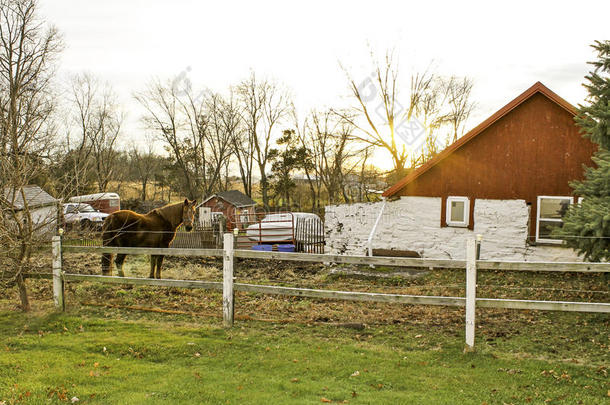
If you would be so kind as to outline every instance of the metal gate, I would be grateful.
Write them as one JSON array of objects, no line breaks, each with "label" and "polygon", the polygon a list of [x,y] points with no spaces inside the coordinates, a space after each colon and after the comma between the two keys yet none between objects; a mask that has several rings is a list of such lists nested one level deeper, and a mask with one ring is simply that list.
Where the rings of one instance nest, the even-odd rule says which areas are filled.
[{"label": "metal gate", "polygon": [[324,227],[323,222],[318,218],[296,218],[296,225],[295,237],[296,243],[296,249],[298,252],[313,253],[324,253],[325,240]]}]

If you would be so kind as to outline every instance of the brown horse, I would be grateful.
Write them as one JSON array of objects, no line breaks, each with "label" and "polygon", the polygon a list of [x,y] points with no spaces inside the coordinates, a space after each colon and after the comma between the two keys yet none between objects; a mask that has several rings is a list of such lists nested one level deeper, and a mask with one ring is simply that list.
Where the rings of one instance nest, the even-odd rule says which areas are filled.
[{"label": "brown horse", "polygon": [[[167,248],[174,238],[177,228],[183,223],[186,230],[190,232],[193,228],[196,200],[190,201],[186,199],[182,202],[168,205],[153,210],[144,215],[138,214],[129,210],[120,210],[113,213],[104,220],[102,232],[103,246],[120,247],[140,247]],[[151,255],[151,268],[149,278],[154,278],[156,268],[156,278],[161,278],[161,267],[164,259],[164,255]],[[112,275],[112,254],[106,252],[102,257],[102,275]],[[122,266],[127,254],[117,254],[115,262],[119,276],[124,277]]]}]

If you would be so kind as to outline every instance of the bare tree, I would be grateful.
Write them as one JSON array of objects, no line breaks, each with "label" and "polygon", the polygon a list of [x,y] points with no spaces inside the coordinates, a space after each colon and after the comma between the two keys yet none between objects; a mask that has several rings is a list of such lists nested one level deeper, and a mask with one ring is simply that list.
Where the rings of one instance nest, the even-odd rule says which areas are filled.
[{"label": "bare tree", "polygon": [[415,73],[411,77],[408,97],[401,97],[399,93],[401,86],[399,82],[398,64],[390,51],[387,51],[382,62],[376,61],[373,54],[373,74],[362,81],[358,81],[345,69],[351,94],[355,102],[351,109],[335,111],[341,118],[351,123],[356,128],[355,137],[375,147],[386,149],[392,158],[395,175],[400,177],[406,173],[408,163],[415,164],[420,163],[419,155],[397,139],[398,129],[414,118],[422,120],[425,127],[425,137],[437,138],[439,129],[448,123],[452,124],[452,134],[457,134],[471,113],[473,106],[469,99],[473,81],[466,78],[461,81],[454,77],[446,79],[428,70],[422,73]]},{"label": "bare tree", "polygon": [[247,129],[245,123],[246,115],[235,95],[237,89],[231,88],[229,96],[225,103],[223,118],[223,124],[227,133],[231,135],[231,144],[233,156],[236,158],[244,193],[251,197],[252,195],[252,183],[254,160],[254,149],[253,132]]},{"label": "bare tree", "polygon": [[336,203],[340,198],[339,194],[341,191],[344,176],[342,172],[346,148],[348,141],[348,136],[351,135],[350,128],[342,125],[342,120],[338,120],[327,112],[323,113],[313,112],[311,116],[311,125],[310,136],[312,141],[312,145],[316,174],[326,189],[328,194],[329,203]]},{"label": "bare tree", "polygon": [[447,121],[450,123],[452,131],[452,142],[454,142],[464,133],[464,124],[470,116],[476,105],[475,103],[470,101],[471,91],[472,93],[473,83],[472,79],[465,77],[460,79],[452,75],[449,79],[446,85],[448,102],[449,106],[449,111],[447,115]]},{"label": "bare tree", "polygon": [[356,189],[356,195],[355,199],[358,201],[368,201],[366,202],[374,201],[379,199],[378,192],[386,187],[385,183],[382,179],[383,177],[379,170],[369,162],[372,152],[370,145],[361,152],[360,169],[358,175],[358,183]]},{"label": "bare tree", "polygon": [[77,194],[82,194],[89,191],[90,184],[91,164],[91,154],[92,150],[88,135],[94,125],[93,121],[95,114],[95,98],[98,91],[96,87],[98,81],[94,81],[92,76],[85,74],[73,76],[70,84],[71,102],[71,110],[73,110],[73,121],[76,127],[74,131],[68,131],[65,141],[65,148],[64,152],[66,165],[63,166],[62,175],[66,181]]},{"label": "bare tree", "polygon": [[158,80],[153,80],[143,92],[137,93],[133,97],[146,109],[146,114],[142,119],[146,126],[153,131],[160,140],[164,143],[167,150],[171,153],[173,163],[177,168],[180,175],[180,182],[185,192],[189,198],[196,198],[199,194],[197,189],[196,180],[189,169],[188,156],[183,144],[183,139],[180,133],[181,125],[180,108],[181,108],[177,90],[170,81],[165,83]]},{"label": "bare tree", "polygon": [[205,97],[194,99],[190,92],[185,95],[186,101],[183,101],[183,110],[188,123],[190,141],[193,147],[193,158],[195,162],[193,170],[200,181],[200,187],[202,191],[202,200],[221,187],[223,170],[231,153],[231,144],[232,134],[226,131],[224,114],[226,105],[225,101],[220,94],[209,94]]},{"label": "bare tree", "polygon": [[10,263],[2,269],[11,268],[11,278],[18,286],[22,310],[28,311],[30,306],[23,274],[31,268],[32,251],[44,229],[53,223],[54,218],[34,218],[24,189],[41,174],[53,142],[52,116],[55,104],[51,86],[56,57],[63,47],[62,40],[56,29],[47,27],[37,15],[37,0],[0,0],[0,247],[0,257]]},{"label": "bare tree", "polygon": [[446,105],[449,87],[442,78],[426,72],[424,75],[415,74],[411,81],[411,95],[417,94],[417,99],[411,99],[411,116],[417,116],[424,127],[425,140],[420,153],[412,153],[410,157],[410,166],[413,167],[420,165],[434,156],[439,152],[438,144],[439,130],[448,121],[448,115],[446,111]]},{"label": "bare tree", "polygon": [[152,130],[164,144],[176,169],[181,187],[189,198],[205,197],[222,186],[222,175],[226,172],[227,162],[232,151],[232,141],[235,135],[237,114],[235,110],[235,104],[224,99],[221,95],[208,92],[195,93],[190,86],[185,89],[178,88],[175,84],[176,80],[165,82],[154,80],[145,91],[135,95],[136,100],[140,102],[147,112],[143,119],[148,128]]},{"label": "bare tree", "polygon": [[248,133],[247,140],[253,144],[253,158],[259,168],[261,194],[264,206],[269,207],[269,185],[267,169],[274,152],[272,145],[272,138],[277,126],[290,112],[290,102],[288,92],[275,82],[266,79],[258,80],[253,71],[249,78],[243,81],[236,87],[243,109],[243,119]]},{"label": "bare tree", "polygon": [[[466,78],[431,76],[429,81],[421,92],[421,96],[413,111],[422,122],[425,128],[426,139],[420,154],[411,156],[411,167],[424,163],[439,153],[441,148],[451,142],[455,142],[464,133],[464,125],[476,105],[470,99],[473,83],[471,79]],[[441,136],[446,138],[444,145],[438,140]],[[448,129],[443,133],[444,128]]]},{"label": "bare tree", "polygon": [[[351,93],[356,102],[351,112],[341,111],[335,111],[342,119],[348,122],[358,130],[357,138],[373,146],[386,149],[390,154],[396,171],[404,172],[410,151],[404,145],[397,142],[396,125],[404,113],[397,104],[398,92],[398,70],[391,53],[387,51],[383,64],[374,62],[374,72],[372,76],[367,78],[361,83],[357,81],[344,69],[348,78]],[[412,92],[411,97],[412,103],[419,99],[421,94]],[[412,90],[419,90],[425,81],[417,82],[417,86],[412,86]],[[383,113],[382,120],[378,117],[380,106]],[[408,107],[407,115],[411,114],[412,108]],[[364,118],[363,122],[357,118]]]},{"label": "bare tree", "polygon": [[244,193],[251,197],[253,192],[252,185],[254,157],[254,144],[251,140],[249,131],[242,130],[236,131],[231,139],[231,144],[233,153],[237,161],[243,188],[244,188]]},{"label": "bare tree", "polygon": [[105,192],[111,179],[117,176],[116,165],[119,152],[117,147],[124,115],[120,109],[114,91],[110,85],[102,82],[94,76],[88,73],[82,73],[71,77],[69,92],[70,96],[68,108],[71,119],[67,125],[69,129],[63,145],[63,163],[58,174],[75,194],[82,194],[91,191],[94,182],[97,186],[97,191]]},{"label": "bare tree", "polygon": [[159,167],[159,159],[154,152],[154,145],[151,139],[146,139],[145,147],[139,147],[135,144],[131,144],[129,155],[133,172],[140,183],[141,187],[141,192],[140,197],[142,201],[147,201],[147,188],[149,183],[151,182],[156,171]]},{"label": "bare tree", "polygon": [[[303,141],[310,151],[311,161],[318,189],[322,186],[326,190],[329,203],[346,202],[351,202],[352,198],[348,192],[348,177],[357,177],[357,168],[369,155],[367,144],[355,141],[352,119],[346,120],[340,117],[332,111],[313,111],[308,118],[305,131],[306,137]],[[321,204],[319,191],[317,204]],[[347,117],[347,112],[342,114]]]},{"label": "bare tree", "polygon": [[91,143],[92,151],[92,156],[94,160],[94,168],[99,192],[106,192],[109,181],[114,178],[116,173],[115,168],[117,164],[117,159],[119,155],[117,147],[117,143],[120,136],[122,123],[124,118],[124,114],[119,109],[115,94],[110,87],[106,87],[101,95],[95,112],[94,121],[95,125],[90,132],[88,136]]},{"label": "bare tree", "polygon": [[[239,138],[240,134],[244,132],[244,128],[238,105],[231,88],[227,97],[217,97],[218,101],[218,106],[214,115],[214,126],[218,139],[221,139],[223,144],[222,153],[218,153],[217,156],[223,156],[218,161],[224,171],[224,184],[220,184],[220,188],[227,190],[230,186],[230,177],[231,154],[235,155],[234,139]],[[251,187],[251,176],[250,178],[250,189]],[[218,150],[222,150],[219,146]]]},{"label": "bare tree", "polygon": [[321,179],[316,174],[316,156],[314,155],[312,142],[313,138],[309,132],[309,124],[310,116],[306,117],[302,124],[299,119],[296,108],[293,105],[292,110],[292,117],[296,135],[301,146],[307,151],[309,161],[303,165],[303,170],[309,190],[312,207],[312,212],[321,212],[320,199]]}]

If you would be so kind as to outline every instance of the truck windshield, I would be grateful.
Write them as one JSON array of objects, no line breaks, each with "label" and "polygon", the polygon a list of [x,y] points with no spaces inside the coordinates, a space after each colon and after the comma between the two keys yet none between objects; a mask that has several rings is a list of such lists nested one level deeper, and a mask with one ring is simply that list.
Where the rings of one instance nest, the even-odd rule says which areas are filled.
[{"label": "truck windshield", "polygon": [[96,210],[90,205],[87,204],[86,204],[79,205],[79,209],[78,207],[79,212],[96,212]]}]

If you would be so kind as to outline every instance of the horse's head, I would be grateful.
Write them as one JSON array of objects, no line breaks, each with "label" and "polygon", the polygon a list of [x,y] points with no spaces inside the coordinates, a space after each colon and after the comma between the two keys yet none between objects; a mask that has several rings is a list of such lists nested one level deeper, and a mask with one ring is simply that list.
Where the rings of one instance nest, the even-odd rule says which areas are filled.
[{"label": "horse's head", "polygon": [[184,201],[182,213],[182,222],[185,228],[189,233],[193,229],[195,214],[195,209],[197,202],[196,200],[190,201],[186,198]]}]

